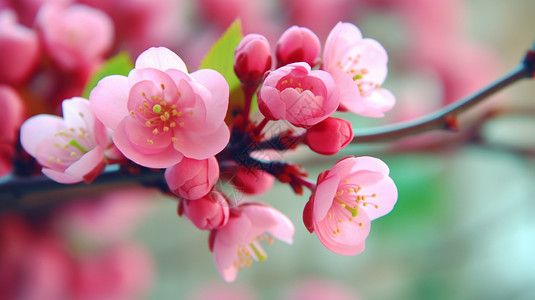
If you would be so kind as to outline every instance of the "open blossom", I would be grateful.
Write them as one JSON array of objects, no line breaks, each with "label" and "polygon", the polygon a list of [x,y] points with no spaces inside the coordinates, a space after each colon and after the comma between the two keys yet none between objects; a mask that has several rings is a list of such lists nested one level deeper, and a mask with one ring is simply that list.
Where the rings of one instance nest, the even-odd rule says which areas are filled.
[{"label": "open blossom", "polygon": [[152,168],[167,168],[181,161],[183,157],[200,160],[209,158],[220,152],[228,143],[230,135],[229,130],[224,121],[229,101],[229,88],[223,76],[214,70],[204,69],[188,74],[185,64],[177,55],[167,48],[149,48],[137,58],[135,68],[129,73],[128,77],[117,75],[108,76],[102,79],[90,94],[90,102],[97,117],[108,127],[114,131],[113,142],[126,157],[138,164]]},{"label": "open blossom", "polygon": [[273,242],[274,237],[291,245],[295,230],[293,225],[289,219],[280,212],[271,207],[256,203],[245,203],[234,209],[226,225],[216,230],[212,231],[210,238],[210,245],[213,252],[216,266],[222,277],[228,282],[235,281],[238,271],[245,267],[250,267],[253,261],[263,261],[268,257],[260,243],[266,239],[269,245]]},{"label": "open blossom", "polygon": [[105,166],[103,153],[110,141],[104,125],[94,117],[89,102],[85,99],[78,97],[62,101],[63,119],[57,116],[49,115],[39,115],[32,117],[25,121],[21,128],[21,143],[23,148],[41,164],[43,173],[50,178],[61,183],[74,183],[82,181],[89,183],[102,172]]},{"label": "open blossom", "polygon": [[365,240],[369,233],[371,221],[390,212],[397,200],[397,189],[392,179],[388,176],[389,170],[385,163],[374,157],[347,157],[336,163],[332,169],[321,173],[318,177],[317,186],[305,208],[303,216],[305,225],[311,233],[315,232],[323,245],[333,252],[343,255],[356,255],[364,250]]},{"label": "open blossom", "polygon": [[318,123],[325,119],[336,110],[339,104],[339,94],[334,81],[329,73],[319,70],[312,70],[309,64],[302,62],[287,65],[272,71],[265,79],[259,93],[258,101],[259,109],[266,118],[273,120],[286,120],[298,127],[308,127]]},{"label": "open blossom", "polygon": [[353,24],[340,22],[331,31],[326,42],[323,55],[323,69],[331,74],[340,90],[341,95],[340,102],[340,110],[349,111],[368,117],[381,117],[394,106],[395,98],[388,90],[380,88],[387,75],[387,63],[388,57],[386,51],[378,41],[368,38],[363,39],[359,29]]},{"label": "open blossom", "polygon": [[202,160],[196,160],[187,158],[183,158],[181,162],[166,169],[165,174],[165,178],[170,190],[174,192],[177,195],[188,200],[194,200],[203,197],[209,193],[219,178],[219,166],[216,157],[212,157]]}]

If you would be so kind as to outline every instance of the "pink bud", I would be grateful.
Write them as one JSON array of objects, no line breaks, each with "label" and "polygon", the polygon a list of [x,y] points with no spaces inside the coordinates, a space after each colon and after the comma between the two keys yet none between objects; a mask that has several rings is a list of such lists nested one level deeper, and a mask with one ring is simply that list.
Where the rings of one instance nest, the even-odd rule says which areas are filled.
[{"label": "pink bud", "polygon": [[215,156],[204,160],[197,160],[184,157],[180,163],[166,169],[165,174],[165,178],[170,189],[172,191],[180,197],[190,200],[198,199],[208,194],[215,184],[219,176],[219,166]]},{"label": "pink bud", "polygon": [[314,67],[319,61],[319,57],[321,49],[320,41],[316,34],[309,29],[304,27],[292,26],[283,33],[276,44],[277,68],[294,62],[305,62]]},{"label": "pink bud", "polygon": [[234,175],[231,180],[234,186],[241,192],[251,195],[257,195],[262,194],[268,191],[273,185],[275,179],[272,175],[265,172],[261,170],[254,168],[249,168],[241,166],[237,168],[237,169]]},{"label": "pink bud", "polygon": [[243,84],[256,86],[260,83],[266,71],[270,70],[271,66],[271,52],[269,43],[264,36],[257,34],[247,34],[239,43],[235,51],[234,70],[237,76]]},{"label": "pink bud", "polygon": [[311,149],[316,152],[325,155],[333,155],[349,144],[353,137],[352,123],[342,119],[329,117],[323,121],[309,128],[306,133],[306,142]]},{"label": "pink bud", "polygon": [[179,214],[183,214],[190,219],[195,226],[202,230],[209,230],[216,229],[226,224],[229,218],[229,203],[221,193],[213,190],[212,192],[197,200],[181,200],[179,207]]}]

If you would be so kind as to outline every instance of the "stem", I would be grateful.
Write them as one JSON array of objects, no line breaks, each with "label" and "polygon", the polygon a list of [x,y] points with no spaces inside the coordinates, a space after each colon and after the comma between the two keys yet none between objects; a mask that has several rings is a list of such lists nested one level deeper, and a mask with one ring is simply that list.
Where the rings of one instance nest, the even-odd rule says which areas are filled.
[{"label": "stem", "polygon": [[5,182],[0,183],[0,212],[7,211],[32,211],[54,206],[54,204],[78,197],[87,197],[87,195],[92,195],[96,192],[103,192],[120,188],[124,188],[130,185],[141,185],[151,187],[157,187],[161,189],[166,189],[167,185],[162,171],[156,171],[148,169],[143,169],[138,173],[133,174],[125,172],[121,170],[110,170],[108,169],[94,180],[91,184],[80,183],[76,184],[63,184],[55,182],[44,176],[20,177],[15,177]]},{"label": "stem", "polygon": [[252,101],[253,96],[257,89],[257,85],[253,86],[242,84],[242,89],[244,93],[244,111],[245,125],[249,124],[250,120],[250,113]]},{"label": "stem", "polygon": [[416,120],[377,128],[359,130],[354,136],[352,143],[358,143],[381,142],[404,137],[432,130],[438,129],[457,130],[456,116],[472,107],[493,94],[514,83],[520,80],[531,76],[530,68],[528,63],[524,63],[500,79],[472,95],[451,104],[431,114]]}]

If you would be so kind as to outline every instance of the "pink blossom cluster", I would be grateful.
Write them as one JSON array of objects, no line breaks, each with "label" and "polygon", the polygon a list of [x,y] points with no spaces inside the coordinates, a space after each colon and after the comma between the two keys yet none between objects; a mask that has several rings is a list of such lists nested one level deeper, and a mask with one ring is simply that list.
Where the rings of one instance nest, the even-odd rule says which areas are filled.
[{"label": "pink blossom cluster", "polygon": [[[276,159],[267,159],[265,153],[292,150],[303,143],[313,151],[325,155],[334,155],[353,140],[353,129],[350,122],[332,115],[335,111],[355,113],[366,117],[381,117],[394,105],[395,99],[389,91],[381,87],[387,72],[387,53],[375,39],[362,38],[358,27],[348,23],[339,23],[332,30],[322,50],[319,39],[310,29],[294,26],[283,33],[276,45],[274,56],[266,38],[257,34],[245,35],[235,49],[233,69],[241,83],[243,104],[238,111],[229,112],[230,88],[224,76],[213,69],[201,69],[190,72],[181,57],[166,47],[151,47],[140,54],[128,75],[109,75],[100,80],[87,99],[76,97],[62,101],[63,118],[52,115],[37,115],[27,120],[21,127],[21,144],[26,151],[37,160],[46,176],[60,183],[93,182],[108,165],[118,164],[128,173],[128,167],[151,169],[161,173],[166,186],[159,186],[164,192],[178,199],[178,215],[187,217],[198,229],[209,231],[209,248],[213,252],[216,268],[226,281],[235,281],[239,270],[250,267],[253,261],[264,261],[267,257],[264,244],[271,245],[275,239],[292,244],[295,228],[289,218],[268,204],[229,195],[226,182],[240,195],[257,195],[267,192],[276,180],[289,185],[299,195],[308,187],[312,195],[305,207],[303,219],[310,232],[315,232],[323,245],[337,254],[352,255],[362,252],[370,227],[370,221],[389,212],[397,201],[397,191],[385,164],[378,159],[369,157],[351,157],[340,160],[331,170],[321,173],[316,184],[309,181],[304,167]],[[252,98],[256,93],[262,120],[252,120]],[[285,130],[273,133],[266,127],[269,122],[284,124]]]}]

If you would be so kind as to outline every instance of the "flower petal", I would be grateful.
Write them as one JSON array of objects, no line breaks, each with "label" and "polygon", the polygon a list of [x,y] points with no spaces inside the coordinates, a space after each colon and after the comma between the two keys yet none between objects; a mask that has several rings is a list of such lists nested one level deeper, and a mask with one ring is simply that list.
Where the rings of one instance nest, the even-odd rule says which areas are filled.
[{"label": "flower petal", "polygon": [[199,135],[195,132],[175,131],[175,137],[179,140],[173,143],[175,149],[183,154],[187,157],[195,159],[205,159],[215,155],[225,148],[230,138],[230,133],[228,128],[225,123],[222,123],[218,129],[212,133],[205,135]]},{"label": "flower petal", "polygon": [[213,250],[215,264],[218,271],[225,281],[230,282],[234,281],[237,276],[238,270],[233,264],[237,256],[238,246],[237,244],[228,245],[216,236],[214,243]]},{"label": "flower petal", "polygon": [[219,73],[213,70],[207,69],[202,69],[190,74],[196,81],[209,90],[211,94],[210,98],[205,99],[205,103],[206,107],[209,107],[206,118],[210,120],[214,123],[218,123],[223,122],[227,112],[229,101],[229,87],[224,77]]},{"label": "flower petal", "polygon": [[363,251],[365,240],[369,233],[370,229],[370,218],[363,212],[359,211],[359,215],[355,217],[352,221],[337,219],[336,217],[326,218],[316,224],[315,231],[320,241],[326,248],[335,253],[342,255],[355,255]]},{"label": "flower petal", "polygon": [[26,152],[35,157],[37,155],[36,151],[37,147],[43,139],[52,137],[54,133],[58,132],[65,129],[65,125],[63,119],[57,116],[47,115],[37,115],[30,118],[24,122],[20,129],[21,133],[20,135],[21,143]]},{"label": "flower petal", "polygon": [[114,130],[122,119],[128,115],[127,102],[129,91],[128,81],[127,77],[119,75],[111,75],[100,80],[95,88],[91,92],[89,98],[91,107],[96,117],[107,127]]},{"label": "flower petal", "polygon": [[334,173],[330,173],[320,184],[319,182],[314,193],[313,219],[317,220],[321,220],[325,218],[327,214],[330,207],[332,206],[334,199],[340,180],[339,174]]},{"label": "flower petal", "polygon": [[177,69],[187,73],[187,68],[183,60],[175,53],[167,48],[163,47],[151,47],[140,54],[136,60],[135,65],[135,69],[152,68],[157,69],[162,71],[166,71],[168,69]]},{"label": "flower petal", "polygon": [[132,145],[126,126],[126,122],[133,118],[126,118],[117,126],[117,130],[114,132],[113,141],[117,147],[126,157],[140,165],[151,168],[167,168],[181,161],[183,157],[183,155],[170,146],[160,148],[160,151],[155,151],[152,153],[146,153],[146,151],[140,151],[139,146]]}]

